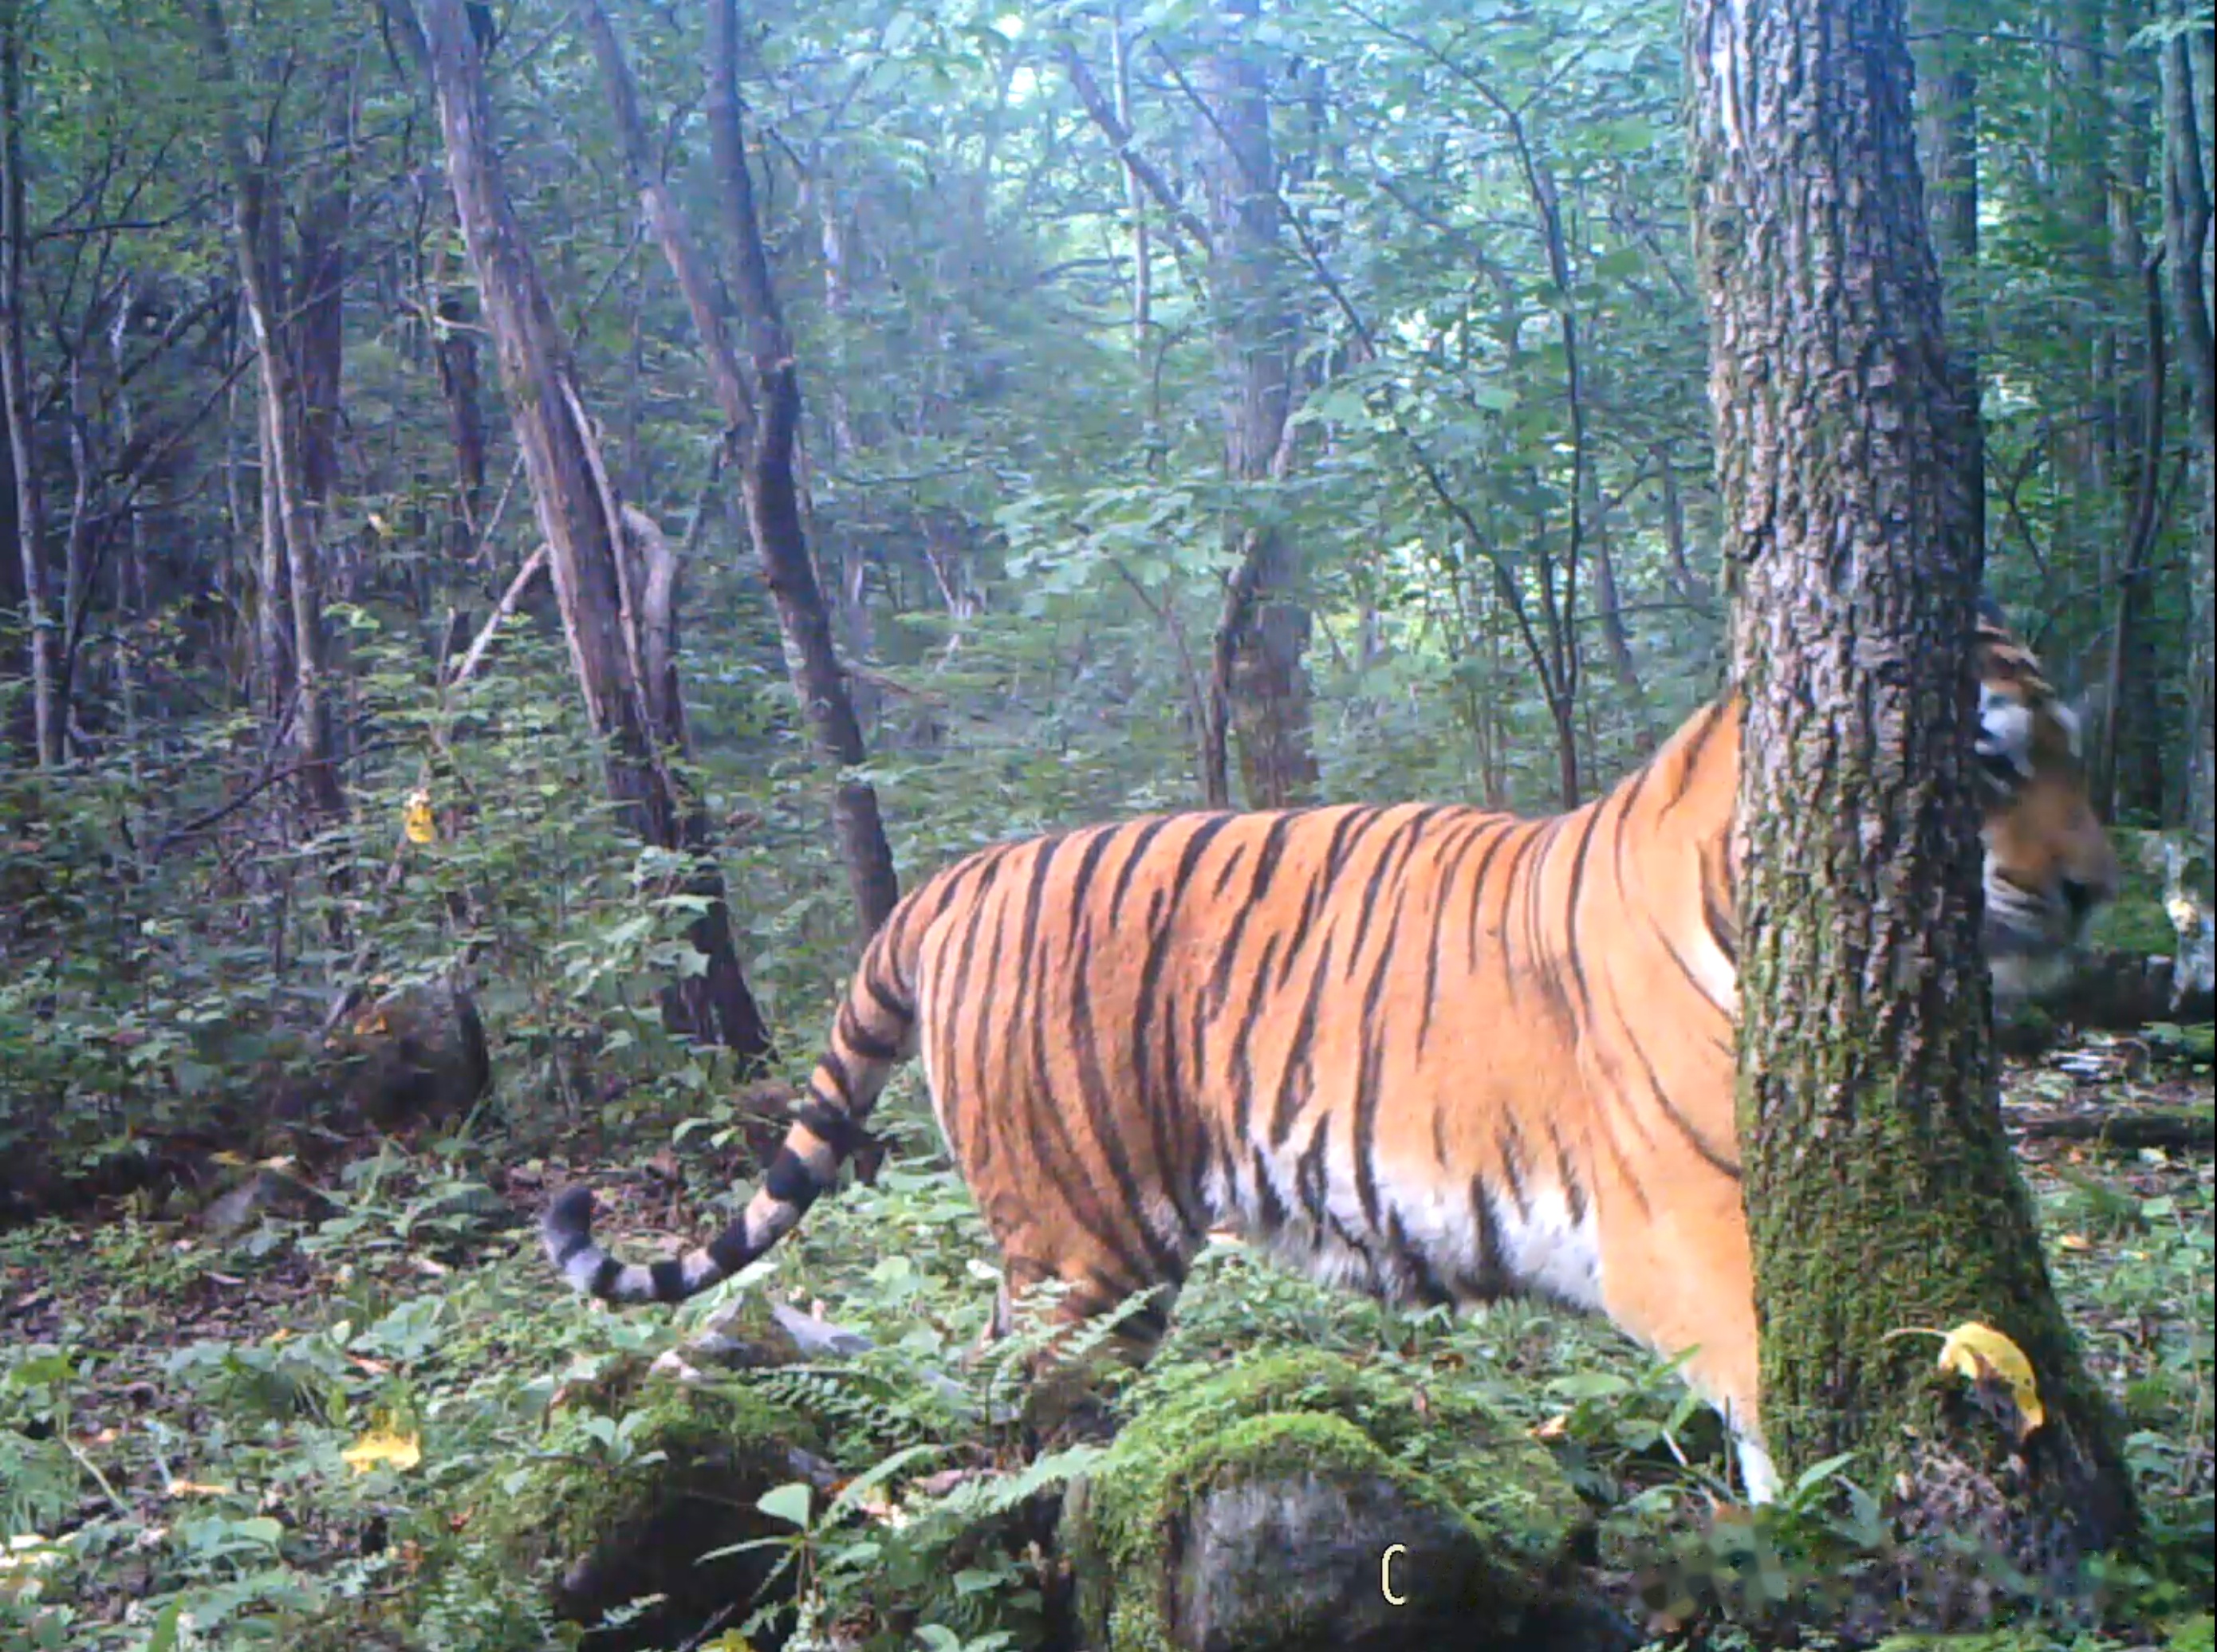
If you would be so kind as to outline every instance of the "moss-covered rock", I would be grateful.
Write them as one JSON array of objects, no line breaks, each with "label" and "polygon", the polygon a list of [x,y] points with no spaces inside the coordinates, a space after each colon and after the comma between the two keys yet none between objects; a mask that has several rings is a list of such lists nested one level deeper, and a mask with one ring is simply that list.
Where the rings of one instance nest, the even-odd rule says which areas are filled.
[{"label": "moss-covered rock", "polygon": [[472,1524],[502,1565],[545,1577],[553,1613],[565,1622],[590,1625],[628,1601],[658,1594],[664,1599],[617,1630],[594,1634],[592,1645],[610,1649],[668,1645],[685,1640],[722,1609],[751,1604],[777,1563],[779,1550],[770,1545],[702,1560],[713,1551],[793,1531],[756,1507],[763,1492],[797,1478],[790,1454],[818,1444],[806,1421],[736,1384],[707,1385],[648,1378],[628,1368],[573,1400],[559,1413],[544,1456],[516,1479],[490,1480],[482,1491]]},{"label": "moss-covered rock", "polygon": [[1258,1357],[1172,1390],[1153,1379],[1139,1392],[1139,1412],[1094,1473],[1072,1489],[1065,1507],[1064,1544],[1076,1577],[1081,1627],[1097,1652],[1295,1652],[1295,1649],[1561,1648],[1621,1644],[1614,1620],[1566,1600],[1557,1581],[1584,1518],[1582,1506],[1546,1451],[1464,1396],[1430,1394],[1420,1404],[1405,1384],[1319,1352]]}]

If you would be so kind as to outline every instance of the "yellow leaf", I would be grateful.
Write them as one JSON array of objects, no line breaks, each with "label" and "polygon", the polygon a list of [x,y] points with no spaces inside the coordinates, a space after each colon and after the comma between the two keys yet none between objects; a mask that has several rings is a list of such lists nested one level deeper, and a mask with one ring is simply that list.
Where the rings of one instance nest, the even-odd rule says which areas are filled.
[{"label": "yellow leaf", "polygon": [[166,1486],[166,1494],[172,1498],[226,1495],[232,1493],[232,1488],[224,1484],[198,1482],[182,1479],[171,1479]]},{"label": "yellow leaf", "polygon": [[2090,1242],[2084,1236],[2073,1233],[2060,1235],[2056,1242],[2058,1248],[2071,1252],[2084,1252],[2090,1248]]},{"label": "yellow leaf", "polygon": [[1936,1364],[1942,1369],[1953,1371],[1974,1382],[1998,1377],[2010,1390],[2018,1413],[2018,1436],[2024,1439],[2043,1424],[2044,1412],[2031,1364],[2020,1347],[2004,1334],[1976,1322],[1965,1322],[1946,1333]]},{"label": "yellow leaf", "polygon": [[408,841],[418,844],[429,844],[435,840],[435,827],[428,789],[419,788],[408,796],[404,811],[404,829]]},{"label": "yellow leaf", "polygon": [[341,1455],[356,1473],[365,1473],[379,1464],[386,1464],[403,1473],[417,1466],[421,1459],[420,1438],[413,1433],[403,1433],[386,1427],[374,1428]]}]

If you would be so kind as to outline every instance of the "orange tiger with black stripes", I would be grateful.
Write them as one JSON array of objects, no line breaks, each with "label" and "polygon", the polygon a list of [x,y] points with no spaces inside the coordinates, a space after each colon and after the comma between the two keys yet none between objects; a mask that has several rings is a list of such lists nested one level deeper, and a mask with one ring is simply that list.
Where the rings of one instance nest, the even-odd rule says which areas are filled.
[{"label": "orange tiger with black stripes", "polygon": [[[1734,1130],[1735,936],[1729,861],[1739,741],[1738,702],[1730,695],[1694,715],[1639,771],[1581,810],[1535,821],[1456,805],[1408,804],[1172,814],[989,847],[938,872],[905,898],[867,947],[783,1146],[744,1213],[703,1249],[649,1265],[623,1265],[591,1242],[591,1193],[567,1189],[544,1218],[544,1247],[574,1287],[612,1302],[679,1301],[730,1275],[772,1246],[833,1181],[893,1065],[920,1053],[939,1125],[1003,1254],[1007,1292],[1062,1280],[1061,1313],[1077,1320],[1125,1305],[1117,1335],[1134,1358],[1152,1351],[1189,1264],[1213,1226],[1226,1225],[1317,1276],[1391,1298],[1468,1305],[1520,1291],[1602,1312],[1635,1339],[1674,1355],[1734,1431],[1751,1497],[1771,1496],[1776,1480],[1757,1429],[1756,1322]],[[2114,893],[2117,863],[2085,790],[2074,718],[1990,608],[1978,627],[1987,953],[2003,994],[2053,985],[2095,905]]]}]

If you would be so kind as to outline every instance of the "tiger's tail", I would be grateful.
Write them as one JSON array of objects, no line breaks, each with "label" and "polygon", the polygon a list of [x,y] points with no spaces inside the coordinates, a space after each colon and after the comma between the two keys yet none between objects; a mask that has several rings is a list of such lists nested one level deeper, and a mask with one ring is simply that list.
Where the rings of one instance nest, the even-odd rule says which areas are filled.
[{"label": "tiger's tail", "polygon": [[867,946],[802,1101],[763,1181],[738,1217],[707,1244],[678,1257],[645,1264],[623,1262],[592,1241],[593,1194],[583,1186],[569,1187],[553,1201],[540,1221],[544,1251],[573,1288],[609,1303],[681,1302],[730,1276],[769,1250],[836,1181],[841,1164],[868,1142],[864,1123],[893,1068],[914,1052],[915,1014],[909,903],[902,903]]}]

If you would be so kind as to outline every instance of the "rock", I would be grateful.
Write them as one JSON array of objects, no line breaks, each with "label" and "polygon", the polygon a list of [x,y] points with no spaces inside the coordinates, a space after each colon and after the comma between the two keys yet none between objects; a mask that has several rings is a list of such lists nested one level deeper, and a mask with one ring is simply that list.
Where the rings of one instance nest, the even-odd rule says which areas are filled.
[{"label": "rock", "polygon": [[240,1183],[210,1203],[201,1215],[202,1224],[213,1234],[227,1237],[246,1230],[267,1213],[296,1218],[316,1219],[333,1213],[337,1207],[322,1192],[273,1166],[261,1166]]},{"label": "rock", "polygon": [[1064,1502],[1062,1543],[1077,1582],[1078,1627],[1093,1652],[1420,1652],[1449,1645],[1473,1652],[1573,1652],[1637,1645],[1628,1626],[1605,1608],[1578,1600],[1565,1582],[1572,1545],[1586,1526],[1583,1507],[1546,1450],[1467,1396],[1430,1395],[1421,1411],[1405,1384],[1318,1352],[1248,1359],[1148,1404]]},{"label": "rock", "polygon": [[757,1538],[792,1536],[796,1528],[759,1510],[757,1501],[773,1488],[810,1477],[818,1437],[804,1419],[738,1386],[705,1388],[652,1378],[634,1363],[600,1383],[557,1396],[558,1419],[542,1456],[515,1483],[505,1470],[485,1482],[472,1526],[487,1536],[489,1552],[503,1570],[544,1576],[547,1606],[561,1621],[590,1626],[634,1600],[662,1596],[615,1627],[595,1630],[590,1643],[608,1652],[687,1643],[713,1623],[743,1623],[781,1556],[775,1544],[705,1557]]},{"label": "rock", "polygon": [[365,1127],[390,1132],[417,1123],[445,1124],[460,1117],[485,1094],[491,1077],[483,1025],[471,996],[457,984],[442,982],[404,987],[364,1004],[341,1001],[328,1020],[319,1057],[280,1085],[270,1104],[270,1124],[309,1136],[323,1133],[351,1134]]}]

